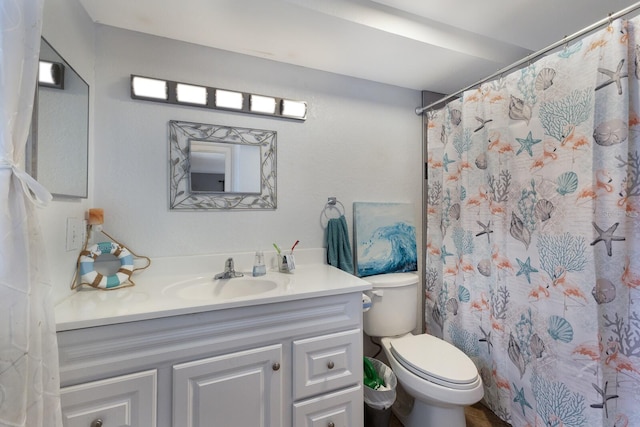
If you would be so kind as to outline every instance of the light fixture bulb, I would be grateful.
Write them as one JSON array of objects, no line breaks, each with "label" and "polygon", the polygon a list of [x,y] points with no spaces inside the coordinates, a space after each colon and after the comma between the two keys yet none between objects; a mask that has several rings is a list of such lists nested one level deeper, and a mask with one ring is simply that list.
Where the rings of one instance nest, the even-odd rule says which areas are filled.
[{"label": "light fixture bulb", "polygon": [[263,113],[270,114],[275,114],[276,104],[276,98],[257,95],[252,94],[250,98],[250,110],[253,112]]},{"label": "light fixture bulb", "polygon": [[54,65],[50,62],[40,61],[39,66],[39,82],[51,84],[55,84],[52,67]]},{"label": "light fixture bulb", "polygon": [[43,85],[57,88],[62,89],[64,88],[64,65],[60,63],[45,61],[39,61],[39,65],[38,80],[39,84]]},{"label": "light fixture bulb", "polygon": [[206,105],[208,97],[207,92],[207,88],[202,86],[188,85],[189,84],[178,83],[176,87],[176,97],[178,102],[185,103],[202,105]]},{"label": "light fixture bulb", "polygon": [[135,96],[139,97],[168,100],[168,89],[167,82],[163,80],[154,79],[137,76],[133,76],[132,81],[132,89]]},{"label": "light fixture bulb", "polygon": [[296,118],[305,118],[307,111],[307,106],[306,102],[299,101],[295,101],[283,99],[282,102],[282,115],[284,116]]},{"label": "light fixture bulb", "polygon": [[215,91],[215,106],[218,108],[224,108],[241,110],[243,108],[244,98],[244,93],[217,89]]}]

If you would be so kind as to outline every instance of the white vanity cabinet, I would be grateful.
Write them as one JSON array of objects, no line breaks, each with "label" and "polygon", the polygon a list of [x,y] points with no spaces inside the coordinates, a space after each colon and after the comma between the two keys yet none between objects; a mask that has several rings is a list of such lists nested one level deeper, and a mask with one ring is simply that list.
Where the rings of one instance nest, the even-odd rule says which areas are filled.
[{"label": "white vanity cabinet", "polygon": [[[213,426],[264,427],[361,427],[363,422],[362,361],[362,299],[360,291],[348,293],[218,310],[58,332],[64,427],[208,427]],[[114,408],[130,415],[137,412],[147,417],[130,416],[128,421],[105,415],[104,408]],[[128,396],[132,403],[122,403],[115,397],[118,393]],[[80,410],[84,397],[91,402],[87,410]],[[81,412],[88,416],[71,418]],[[99,419],[102,424],[91,424]]]}]

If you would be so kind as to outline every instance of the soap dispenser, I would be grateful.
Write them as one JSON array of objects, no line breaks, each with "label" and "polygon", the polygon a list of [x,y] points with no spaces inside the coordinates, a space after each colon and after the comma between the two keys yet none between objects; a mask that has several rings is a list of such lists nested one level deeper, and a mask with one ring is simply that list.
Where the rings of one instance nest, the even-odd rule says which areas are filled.
[{"label": "soap dispenser", "polygon": [[255,256],[253,269],[253,273],[252,273],[254,277],[261,276],[266,274],[266,267],[264,263],[264,255],[262,251],[256,251]]}]

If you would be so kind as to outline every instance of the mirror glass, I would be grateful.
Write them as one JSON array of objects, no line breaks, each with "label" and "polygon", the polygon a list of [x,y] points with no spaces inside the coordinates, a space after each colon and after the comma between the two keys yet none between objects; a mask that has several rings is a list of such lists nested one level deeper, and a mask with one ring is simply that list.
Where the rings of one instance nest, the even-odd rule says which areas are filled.
[{"label": "mirror glass", "polygon": [[41,43],[40,60],[60,64],[63,72],[58,74],[64,79],[58,87],[40,84],[36,92],[32,125],[27,150],[26,171],[36,179],[55,196],[78,198],[88,198],[88,131],[89,109],[89,86],[43,37]]},{"label": "mirror glass", "polygon": [[208,209],[276,209],[276,131],[263,130],[174,121],[169,122],[170,169],[170,208],[191,210]]},{"label": "mirror glass", "polygon": [[249,145],[230,143],[216,143],[205,141],[191,141],[190,158],[190,187],[192,192],[200,192],[211,193],[220,192],[243,193],[260,193],[261,184],[260,169],[260,147],[256,145]]}]

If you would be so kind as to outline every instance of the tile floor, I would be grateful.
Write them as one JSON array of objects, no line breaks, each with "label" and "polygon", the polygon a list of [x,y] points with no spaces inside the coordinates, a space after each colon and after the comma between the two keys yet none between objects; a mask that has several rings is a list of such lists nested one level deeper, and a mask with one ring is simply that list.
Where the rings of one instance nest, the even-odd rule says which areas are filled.
[{"label": "tile floor", "polygon": [[[496,416],[482,404],[478,403],[466,408],[465,411],[467,427],[507,427],[511,425],[504,422]],[[402,427],[402,425],[392,414],[391,422],[389,427]]]}]

